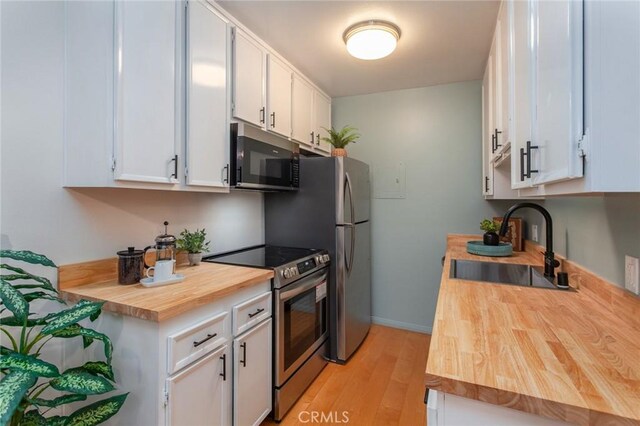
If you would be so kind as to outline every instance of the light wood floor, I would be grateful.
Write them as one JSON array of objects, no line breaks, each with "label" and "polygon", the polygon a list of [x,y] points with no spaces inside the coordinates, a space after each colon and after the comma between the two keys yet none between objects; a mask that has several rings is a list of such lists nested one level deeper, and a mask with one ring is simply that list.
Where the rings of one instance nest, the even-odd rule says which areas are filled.
[{"label": "light wood floor", "polygon": [[[281,426],[318,424],[379,425],[389,426],[393,425],[410,426],[425,425],[425,406],[423,402],[425,387],[423,383],[430,336],[428,335],[373,324],[366,340],[345,366],[329,363],[281,422]],[[317,417],[315,422],[310,421],[313,412],[324,413],[325,419],[333,417],[333,422],[320,422],[321,417]],[[266,420],[261,426],[276,425],[272,420]]]}]

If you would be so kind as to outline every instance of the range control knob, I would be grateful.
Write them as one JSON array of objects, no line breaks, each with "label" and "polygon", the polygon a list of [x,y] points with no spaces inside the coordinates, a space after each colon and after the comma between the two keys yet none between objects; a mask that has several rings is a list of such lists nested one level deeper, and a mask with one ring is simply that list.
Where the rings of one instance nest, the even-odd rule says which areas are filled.
[{"label": "range control knob", "polygon": [[325,255],[322,255],[324,263],[325,262],[329,262],[330,260],[330,256],[328,254],[323,254]]},{"label": "range control knob", "polygon": [[292,274],[292,276],[296,276],[300,274],[299,273],[297,267],[298,266],[295,266],[291,268]]},{"label": "range control knob", "polygon": [[323,263],[322,256],[318,255],[317,256],[316,254],[315,259],[316,264],[321,264]]},{"label": "range control knob", "polygon": [[286,268],[283,272],[284,277],[287,279],[291,278],[292,277],[292,273],[291,268]]}]

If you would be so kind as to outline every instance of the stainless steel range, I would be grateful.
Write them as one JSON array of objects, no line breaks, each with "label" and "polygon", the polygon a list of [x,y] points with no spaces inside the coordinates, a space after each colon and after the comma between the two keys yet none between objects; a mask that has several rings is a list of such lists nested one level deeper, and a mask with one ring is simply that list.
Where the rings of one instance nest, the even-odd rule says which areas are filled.
[{"label": "stainless steel range", "polygon": [[259,246],[208,258],[204,261],[271,269],[276,273],[273,280],[274,302],[274,390],[273,417],[279,422],[327,363],[328,337],[328,304],[327,293],[330,259],[327,250],[321,250],[268,246]]}]

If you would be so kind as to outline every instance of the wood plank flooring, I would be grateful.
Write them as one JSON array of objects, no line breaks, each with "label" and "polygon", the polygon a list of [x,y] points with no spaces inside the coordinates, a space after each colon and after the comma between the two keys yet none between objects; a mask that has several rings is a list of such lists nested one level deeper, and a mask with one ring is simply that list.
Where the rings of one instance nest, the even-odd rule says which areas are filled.
[{"label": "wood plank flooring", "polygon": [[[317,424],[381,425],[387,426],[396,425],[406,426],[425,425],[424,384],[424,373],[430,339],[429,335],[372,324],[369,334],[361,346],[345,366],[329,363],[298,401],[280,424],[281,426]],[[261,426],[277,425],[271,420],[266,420]]]}]

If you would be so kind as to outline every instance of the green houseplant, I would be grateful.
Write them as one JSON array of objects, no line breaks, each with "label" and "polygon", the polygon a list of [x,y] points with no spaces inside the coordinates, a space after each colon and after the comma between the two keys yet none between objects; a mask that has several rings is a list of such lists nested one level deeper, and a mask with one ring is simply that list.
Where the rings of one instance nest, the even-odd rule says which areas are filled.
[{"label": "green houseplant", "polygon": [[498,246],[500,239],[497,233],[498,226],[493,220],[483,219],[480,225],[480,229],[484,231],[483,240],[484,245]]},{"label": "green houseplant", "polygon": [[206,241],[206,232],[204,227],[202,230],[197,229],[193,233],[186,229],[182,231],[177,241],[177,249],[188,252],[189,261],[191,265],[199,265],[202,258],[202,253],[208,251],[209,247],[210,241]]},{"label": "green houseplant", "polygon": [[[45,417],[46,413],[53,408],[74,402],[86,400],[88,396],[107,393],[114,389],[115,380],[111,364],[113,345],[107,336],[79,323],[87,318],[94,322],[100,314],[103,303],[82,300],[74,306],[43,316],[31,311],[31,304],[35,301],[49,300],[65,304],[58,296],[58,292],[47,278],[32,274],[21,268],[2,262],[0,266],[1,273],[0,278],[0,331],[3,335],[0,351],[0,425],[78,425],[89,426],[102,423],[117,413],[126,400],[128,393],[112,396],[85,406],[66,416]],[[105,361],[91,361],[79,366],[61,372],[57,366],[42,359],[41,354],[43,347],[54,338],[66,338],[82,337],[85,349],[96,340],[103,342]],[[49,267],[57,266],[45,256],[28,251],[0,250],[0,258]],[[43,399],[43,392],[51,388],[64,394],[52,399]]]},{"label": "green houseplant", "polygon": [[323,127],[330,137],[323,137],[322,140],[331,144],[334,148],[332,151],[332,156],[348,156],[345,148],[349,143],[353,143],[362,136],[357,132],[357,128],[347,125],[337,132],[332,126],[331,130]]}]

